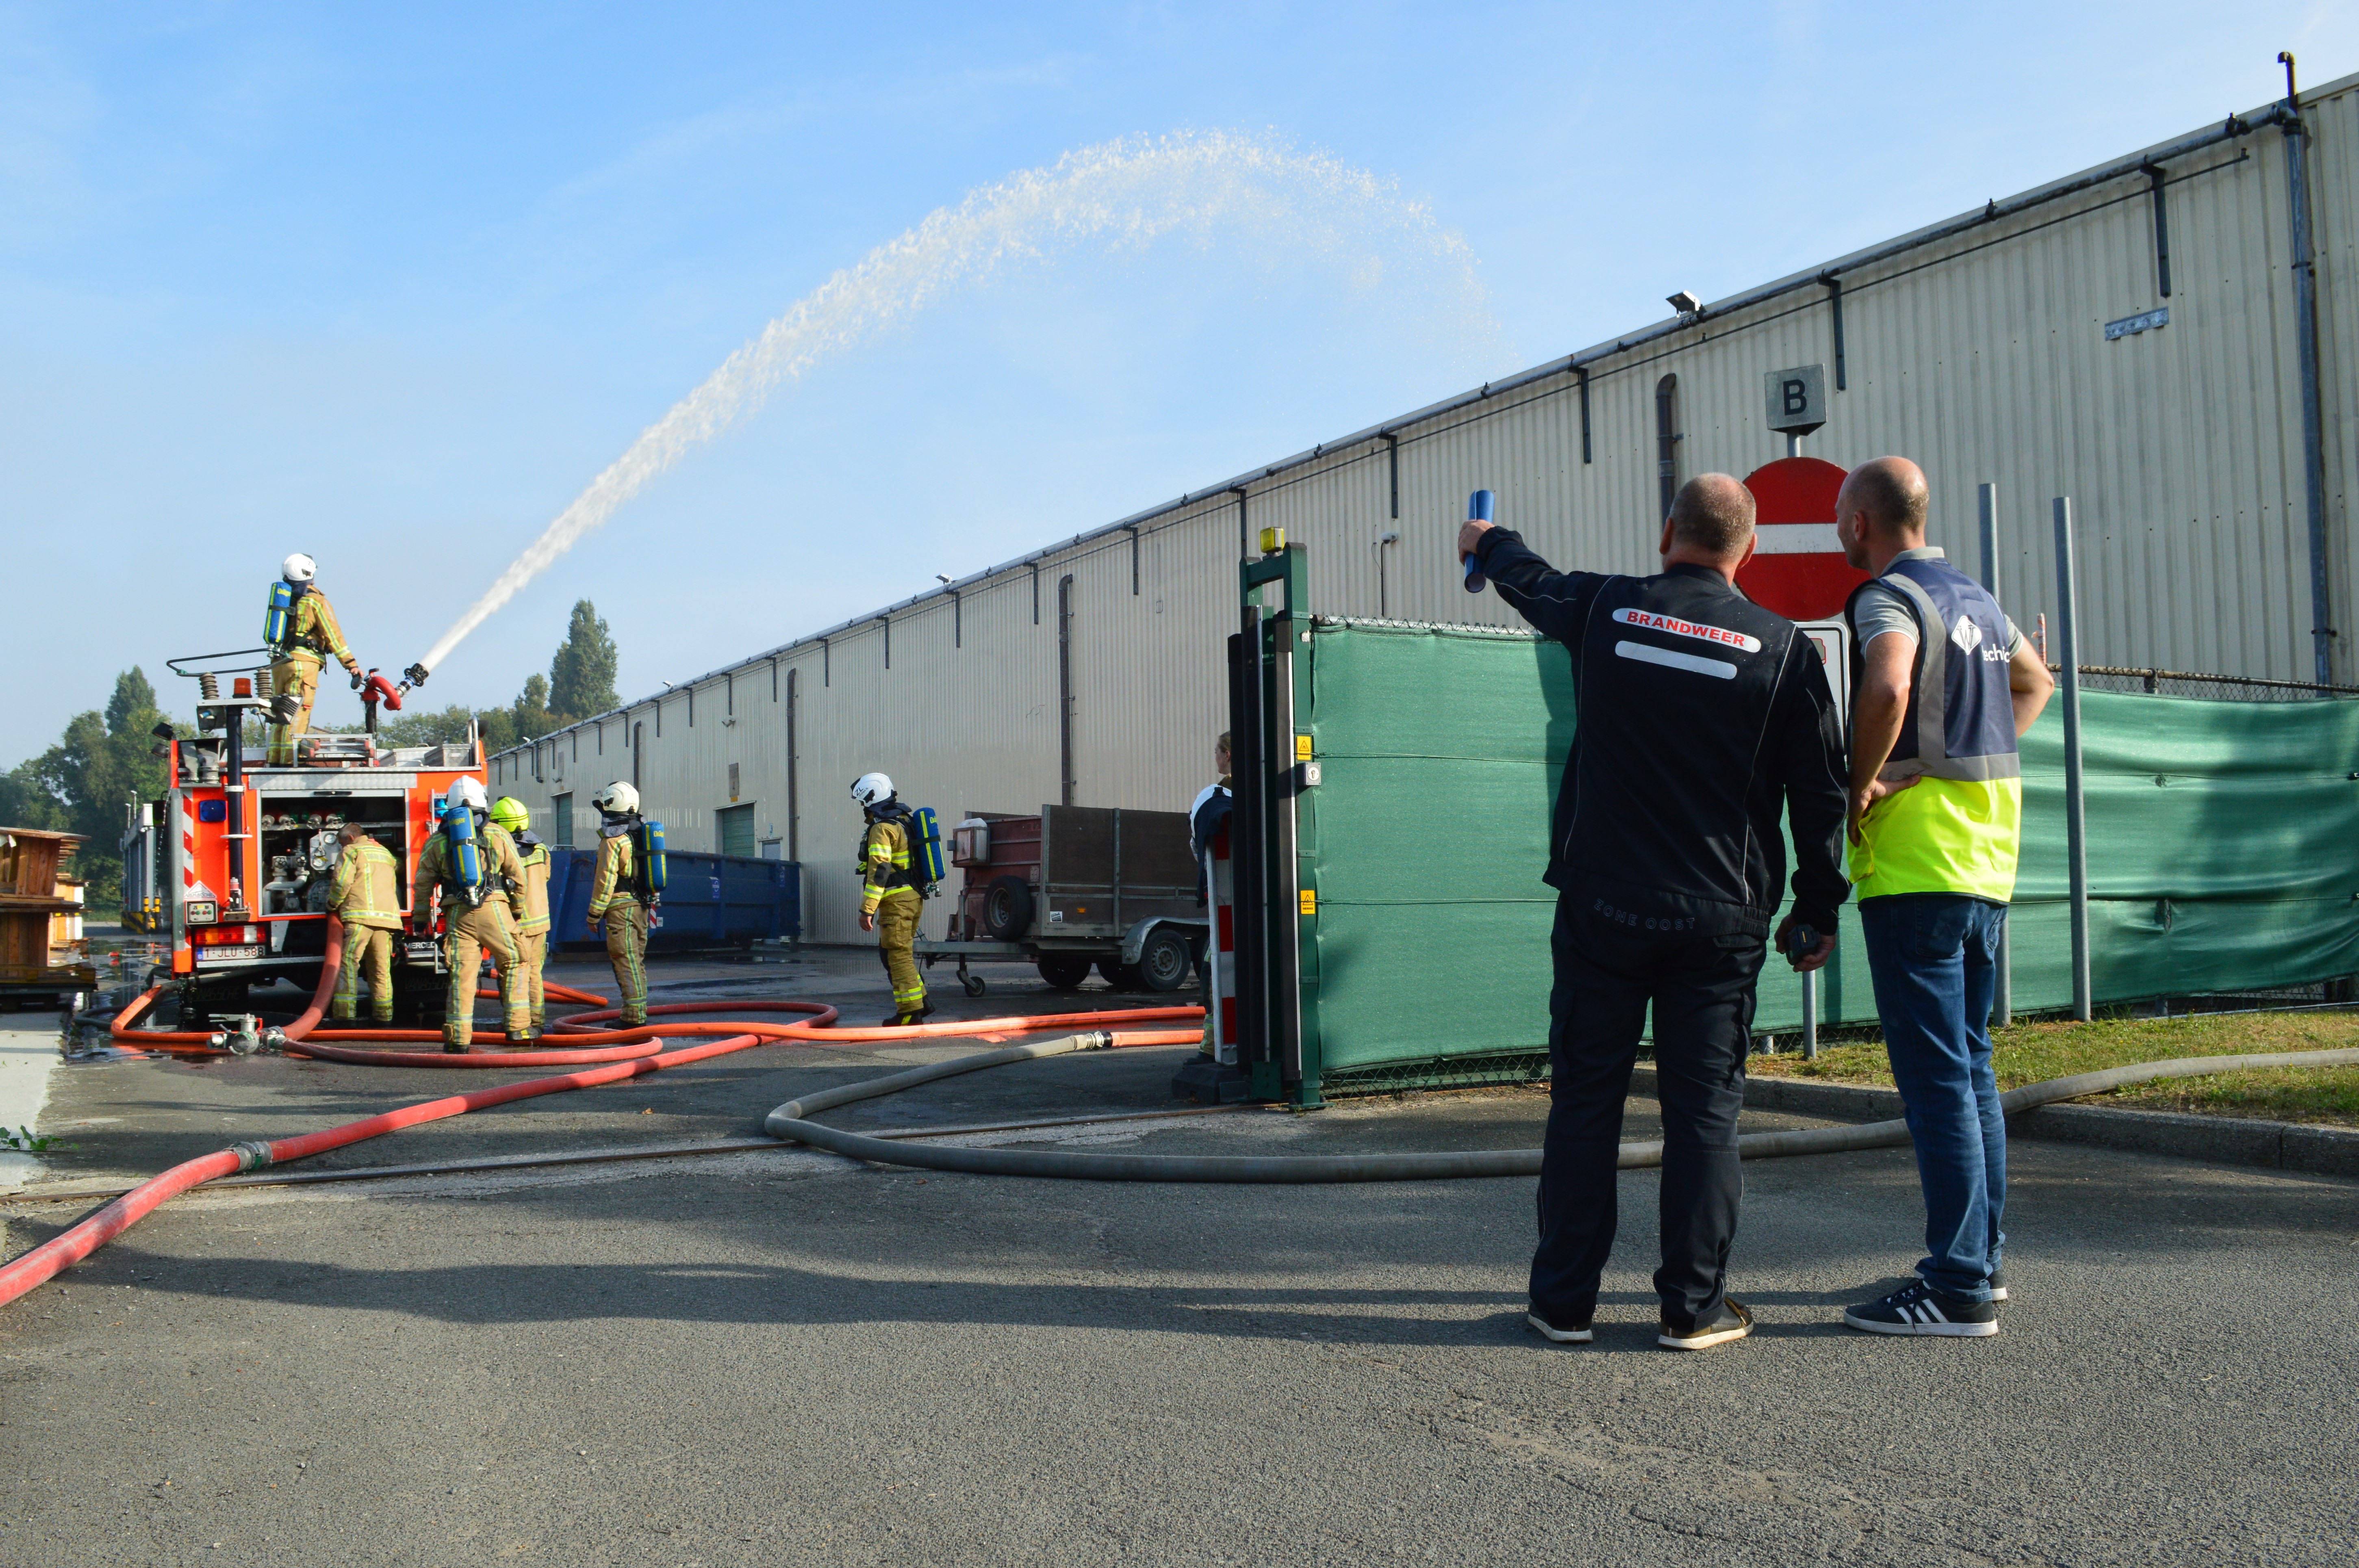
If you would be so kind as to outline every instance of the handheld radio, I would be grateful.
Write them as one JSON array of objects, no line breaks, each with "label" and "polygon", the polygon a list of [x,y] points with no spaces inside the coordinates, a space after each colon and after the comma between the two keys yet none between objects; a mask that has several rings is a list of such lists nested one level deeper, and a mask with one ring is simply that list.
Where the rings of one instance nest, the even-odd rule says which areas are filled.
[{"label": "handheld radio", "polygon": [[[1494,493],[1486,489],[1473,491],[1470,498],[1469,520],[1489,522],[1494,520],[1495,498]],[[1464,575],[1463,580],[1465,590],[1471,593],[1480,593],[1486,585],[1487,579],[1482,574],[1475,556],[1469,555],[1462,562]]]}]

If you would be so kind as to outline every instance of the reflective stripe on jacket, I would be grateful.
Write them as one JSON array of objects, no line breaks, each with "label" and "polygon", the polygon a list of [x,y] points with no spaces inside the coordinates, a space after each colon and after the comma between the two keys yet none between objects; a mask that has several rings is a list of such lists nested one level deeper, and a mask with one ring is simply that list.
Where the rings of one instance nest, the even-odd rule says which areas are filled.
[{"label": "reflective stripe on jacket", "polygon": [[397,865],[393,855],[373,838],[362,838],[344,846],[332,877],[329,907],[349,927],[397,930],[402,921],[396,882]]},{"label": "reflective stripe on jacket", "polygon": [[[1994,598],[1974,581],[1931,551],[1897,559],[1875,582],[1897,593],[1917,618],[1919,635],[1909,696],[1899,735],[1879,777],[1892,782],[1914,777],[1919,782],[1876,801],[1861,822],[1862,842],[1849,848],[1849,873],[1860,898],[1917,893],[1947,893],[2006,903],[2014,893],[2020,844],[2020,761],[2016,736],[2008,657],[2009,622]],[[1864,649],[1857,643],[1855,608],[1864,583],[1845,607],[1854,633],[1854,691],[1864,684]]]},{"label": "reflective stripe on jacket", "polygon": [[315,588],[307,591],[290,610],[286,656],[320,661],[331,656],[349,668],[358,662],[342,636],[332,607],[323,594]]},{"label": "reflective stripe on jacket", "polygon": [[518,860],[523,871],[522,885],[516,900],[518,934],[528,936],[548,930],[551,923],[548,890],[552,866],[552,856],[547,845],[536,842],[528,847],[518,845]]},{"label": "reflective stripe on jacket", "polygon": [[873,912],[885,896],[898,891],[916,891],[910,885],[910,854],[908,835],[900,822],[888,819],[871,823],[864,838],[861,858],[864,872],[863,912]]},{"label": "reflective stripe on jacket", "polygon": [[592,896],[587,911],[588,920],[594,921],[603,918],[612,905],[636,906],[638,901],[631,889],[634,882],[635,857],[628,832],[618,832],[601,838]]}]

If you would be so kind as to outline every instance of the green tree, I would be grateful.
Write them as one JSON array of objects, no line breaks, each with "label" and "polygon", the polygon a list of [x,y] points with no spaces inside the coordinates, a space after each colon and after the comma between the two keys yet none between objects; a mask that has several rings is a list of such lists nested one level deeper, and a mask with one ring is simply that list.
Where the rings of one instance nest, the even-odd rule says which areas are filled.
[{"label": "green tree", "polygon": [[51,789],[41,773],[42,758],[36,757],[0,776],[0,827],[24,827],[52,831],[71,831],[68,809]]},{"label": "green tree", "polygon": [[71,719],[59,743],[10,774],[0,786],[0,800],[11,817],[48,819],[25,821],[16,825],[56,827],[83,834],[87,838],[74,863],[90,887],[91,907],[104,909],[120,894],[122,867],[120,847],[127,804],[160,794],[165,785],[165,761],[155,754],[160,748],[150,732],[162,717],[156,707],[154,689],[136,667],[119,675],[105,711],[88,711]]},{"label": "green tree", "polygon": [[105,712],[106,727],[111,735],[124,735],[135,725],[144,735],[155,724],[158,708],[155,691],[141,669],[135,665],[130,670],[120,675]]},{"label": "green tree", "polygon": [[566,637],[555,652],[545,696],[545,706],[561,724],[613,710],[620,704],[615,685],[619,654],[606,622],[598,615],[591,600],[582,599],[572,607]]},{"label": "green tree", "polygon": [[561,721],[550,712],[550,686],[548,681],[537,673],[527,677],[523,690],[510,709],[516,744],[543,736],[559,726]]},{"label": "green tree", "polygon": [[440,711],[421,710],[381,716],[378,737],[381,747],[420,747],[464,740],[477,714],[464,703],[454,703]]}]

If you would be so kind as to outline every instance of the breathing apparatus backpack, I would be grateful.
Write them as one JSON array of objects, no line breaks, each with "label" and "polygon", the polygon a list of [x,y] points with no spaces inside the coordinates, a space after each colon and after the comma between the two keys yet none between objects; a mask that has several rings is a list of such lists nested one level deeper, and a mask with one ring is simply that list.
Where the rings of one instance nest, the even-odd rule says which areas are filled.
[{"label": "breathing apparatus backpack", "polygon": [[472,909],[480,907],[486,887],[478,840],[475,835],[472,811],[464,806],[455,806],[445,813],[441,829],[450,863],[449,878]]},{"label": "breathing apparatus backpack", "polygon": [[658,905],[666,885],[665,827],[661,822],[641,819],[629,829],[634,855],[634,892],[649,906]]},{"label": "breathing apparatus backpack", "polygon": [[[935,896],[940,884],[947,878],[947,869],[938,817],[934,808],[910,808],[896,799],[872,810],[873,821],[898,822],[904,830],[909,844],[909,863],[905,880],[897,878],[891,887],[911,887],[923,899]],[[864,831],[862,855],[856,858],[855,871],[866,872]]]},{"label": "breathing apparatus backpack", "polygon": [[298,595],[294,585],[282,580],[271,583],[266,611],[264,638],[266,645],[275,653],[284,653],[292,633],[292,610]]},{"label": "breathing apparatus backpack", "polygon": [[922,898],[931,898],[947,875],[940,832],[935,809],[928,807],[917,809],[910,812],[907,826],[910,840],[911,856],[911,875]]}]

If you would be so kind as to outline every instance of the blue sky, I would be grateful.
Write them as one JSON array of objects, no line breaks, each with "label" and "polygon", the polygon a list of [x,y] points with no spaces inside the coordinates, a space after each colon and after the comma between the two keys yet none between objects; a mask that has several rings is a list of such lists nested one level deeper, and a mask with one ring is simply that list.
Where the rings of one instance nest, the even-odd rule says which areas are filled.
[{"label": "blue sky", "polygon": [[1052,6],[436,6],[0,5],[0,521],[9,565],[0,767],[38,750],[135,660],[159,679],[166,656],[247,646],[281,555],[310,550],[364,660],[405,666],[636,436],[771,319],[879,245],[974,190],[1109,139],[1226,133],[1371,171],[1472,253],[1471,270],[1403,233],[1321,234],[1310,223],[1217,222],[1145,247],[1082,244],[997,267],[831,357],[653,483],[451,655],[425,695],[491,704],[543,668],[574,598],[594,597],[620,641],[627,697],[1511,370],[1659,318],[1674,287],[1712,298],[2245,109],[2281,92],[2276,49],[2296,49],[2310,83],[2359,69],[2359,10],[2267,2],[2250,5]]}]

